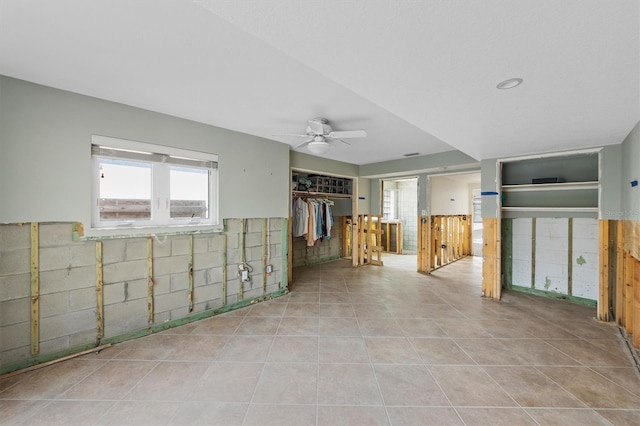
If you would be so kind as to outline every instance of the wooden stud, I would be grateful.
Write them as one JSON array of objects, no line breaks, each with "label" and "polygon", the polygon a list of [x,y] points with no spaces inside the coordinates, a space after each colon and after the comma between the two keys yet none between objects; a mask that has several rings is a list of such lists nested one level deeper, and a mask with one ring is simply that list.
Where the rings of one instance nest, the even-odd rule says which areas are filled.
[{"label": "wooden stud", "polygon": [[[244,255],[246,249],[245,244],[244,231],[245,233],[245,219],[241,219],[240,224],[242,243],[240,248],[241,252],[241,260],[244,264],[245,260]],[[242,279],[241,274],[238,274],[239,287],[238,294],[238,300],[244,300],[244,283]]]},{"label": "wooden stud", "polygon": [[96,252],[96,322],[96,328],[97,332],[96,339],[96,343],[98,346],[100,341],[104,336],[104,312],[103,279],[103,267],[102,242],[98,241],[95,246]]},{"label": "wooden stud", "polygon": [[431,230],[430,247],[431,247],[430,251],[431,265],[432,269],[435,269],[438,265],[438,256],[437,256],[439,244],[438,236],[439,234],[438,221],[437,216],[431,216]]},{"label": "wooden stud", "polygon": [[153,269],[153,238],[149,236],[147,239],[147,276],[148,282],[147,297],[148,319],[148,324],[154,324],[154,292]]},{"label": "wooden stud", "polygon": [[267,276],[266,272],[267,262],[267,231],[268,233],[267,224],[267,219],[263,217],[262,226],[262,246],[263,250],[262,255],[262,267],[263,289],[263,296],[267,291]]},{"label": "wooden stud", "polygon": [[226,306],[227,302],[227,243],[227,234],[222,234],[222,244],[223,248],[222,265],[222,306]]},{"label": "wooden stud", "polygon": [[39,353],[39,321],[40,317],[39,306],[39,224],[36,222],[31,223],[31,254],[30,277],[30,292],[31,304],[30,308],[31,316],[31,327],[30,331],[31,343],[31,354],[35,355]]},{"label": "wooden stud", "polygon": [[[633,296],[634,303],[633,310],[633,319],[634,329],[640,329],[640,261],[634,258],[633,263],[633,285],[634,289]],[[640,332],[636,333],[633,333],[633,346],[639,349],[640,345]]]},{"label": "wooden stud", "polygon": [[188,275],[189,279],[188,288],[188,311],[192,313],[194,306],[194,261],[193,259],[194,255],[193,248],[194,238],[193,234],[189,234],[189,242]]},{"label": "wooden stud", "polygon": [[599,286],[597,306],[597,316],[598,320],[607,322],[609,319],[609,220],[599,220]]},{"label": "wooden stud", "polygon": [[624,275],[625,265],[625,255],[623,247],[623,220],[616,220],[616,258],[615,265],[616,277],[615,292],[616,297],[615,306],[615,320],[618,325],[623,325],[625,303],[624,299],[625,289],[625,279]]},{"label": "wooden stud", "polygon": [[489,298],[500,299],[501,294],[500,281],[500,233],[498,224],[499,218],[483,218],[483,271],[482,290],[483,296]]},{"label": "wooden stud", "polygon": [[[292,217],[289,217],[287,225],[287,257],[288,257],[286,266],[287,270],[287,277],[288,285],[291,285],[293,282],[293,245],[292,222]],[[343,253],[347,253],[344,244],[346,244],[346,238],[343,238]],[[344,225],[346,218],[347,217],[343,217],[343,234],[347,228]]]}]

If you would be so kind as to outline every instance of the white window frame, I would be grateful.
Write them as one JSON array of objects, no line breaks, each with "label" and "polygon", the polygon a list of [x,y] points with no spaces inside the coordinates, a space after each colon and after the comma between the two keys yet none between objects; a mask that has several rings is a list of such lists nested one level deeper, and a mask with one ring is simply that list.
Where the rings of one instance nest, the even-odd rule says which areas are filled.
[{"label": "white window frame", "polygon": [[[122,234],[174,233],[184,231],[193,231],[205,229],[209,231],[220,231],[218,212],[218,156],[213,154],[96,135],[92,135],[92,142],[92,214],[91,233],[96,236],[105,235],[115,236]],[[101,220],[99,206],[99,187],[100,183],[99,158],[118,158],[151,164],[151,220]],[[208,218],[171,218],[169,208],[170,203],[169,184],[170,166],[179,165],[209,169],[209,195]],[[197,161],[208,166],[197,166]]]}]

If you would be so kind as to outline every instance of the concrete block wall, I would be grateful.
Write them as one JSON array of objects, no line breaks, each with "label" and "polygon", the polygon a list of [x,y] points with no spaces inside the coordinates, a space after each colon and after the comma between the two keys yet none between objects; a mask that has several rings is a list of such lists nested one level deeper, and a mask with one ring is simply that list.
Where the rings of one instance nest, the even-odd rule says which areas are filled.
[{"label": "concrete block wall", "polygon": [[342,217],[336,216],[334,219],[334,225],[331,231],[332,236],[329,240],[325,239],[318,244],[311,247],[307,246],[307,240],[303,237],[294,237],[292,244],[292,261],[293,267],[311,265],[337,259],[345,255],[341,254],[343,234],[342,227]]},{"label": "concrete block wall", "polygon": [[[569,235],[569,218],[535,218],[535,232],[532,218],[514,218],[512,224],[512,286],[531,288],[532,275],[535,289],[597,301],[598,293],[598,223],[596,219],[584,218],[572,218],[572,231]],[[571,274],[571,282],[568,281]]]},{"label": "concrete block wall", "polygon": [[[148,288],[148,238],[107,239],[102,241],[73,240],[73,223],[40,223],[39,228],[39,323],[39,355],[31,354],[30,286],[31,282],[31,225],[7,224],[0,227],[0,372],[35,361],[40,356],[68,352],[95,344],[97,340],[96,245],[102,244],[104,339],[123,338],[150,327],[147,302]],[[225,233],[163,236],[152,237],[153,291],[153,325],[181,322],[191,316],[277,292],[283,287],[283,260],[282,223],[281,217],[270,219],[246,219],[245,249],[242,255],[242,219],[228,219]],[[240,297],[241,284],[238,275],[238,264],[243,257],[252,270],[250,283],[242,283],[244,294]],[[263,257],[266,249],[263,245],[263,232],[269,244],[270,263],[274,270],[270,275],[264,274]],[[191,258],[193,266],[193,309],[189,311],[189,267]],[[226,257],[227,263],[227,298],[223,299],[223,265]],[[226,253],[223,245],[227,238]]]}]

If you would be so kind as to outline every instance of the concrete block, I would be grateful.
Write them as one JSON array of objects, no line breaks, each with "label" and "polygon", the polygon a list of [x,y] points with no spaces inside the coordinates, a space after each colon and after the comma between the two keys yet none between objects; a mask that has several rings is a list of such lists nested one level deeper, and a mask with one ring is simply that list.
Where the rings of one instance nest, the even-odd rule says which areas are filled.
[{"label": "concrete block", "polygon": [[74,267],[83,266],[95,266],[96,262],[96,246],[95,242],[89,242],[85,243],[75,243],[69,247],[70,262]]},{"label": "concrete block", "polygon": [[157,296],[154,300],[154,312],[160,313],[175,310],[179,308],[188,307],[188,293],[185,289],[184,291],[178,291],[167,294]]},{"label": "concrete block", "polygon": [[87,288],[85,289],[80,289],[69,292],[69,309],[72,311],[88,309],[95,309],[97,305],[96,294],[96,288]]},{"label": "concrete block", "polygon": [[209,251],[220,251],[220,253],[223,249],[223,239],[222,235],[218,234],[217,234],[212,238],[211,243],[211,247],[210,245]]},{"label": "concrete block", "polygon": [[[238,294],[239,290],[239,280],[233,276],[228,279],[227,286],[227,294],[228,300],[232,300],[229,298],[234,297]],[[230,303],[232,302],[227,302]]]},{"label": "concrete block", "polygon": [[40,353],[44,354],[49,353],[53,353],[63,351],[70,349],[69,336],[61,336],[56,338],[44,340],[40,342]]},{"label": "concrete block", "polygon": [[240,247],[239,240],[240,242],[239,235],[237,234],[233,234],[227,233],[227,250],[236,250]]},{"label": "concrete block", "polygon": [[154,295],[158,295],[165,294],[170,292],[171,284],[171,275],[166,275],[164,276],[154,277],[153,282],[154,280]]},{"label": "concrete block", "polygon": [[16,348],[7,350],[2,350],[0,353],[0,367],[7,366],[13,364],[22,362],[28,360],[31,356],[30,349],[30,345],[20,347]]},{"label": "concrete block", "polygon": [[4,276],[0,276],[0,301],[3,301],[21,298],[30,296],[30,274],[23,274]]},{"label": "concrete block", "polygon": [[159,276],[182,272],[187,272],[188,268],[189,260],[187,255],[182,255],[178,256],[174,256],[166,258],[159,258],[154,260],[153,269],[153,276]]},{"label": "concrete block", "polygon": [[269,226],[268,228],[270,232],[271,230],[272,236],[274,231],[278,231],[282,229],[283,218],[270,218],[269,221]]},{"label": "concrete block", "polygon": [[31,298],[22,298],[20,299],[16,299],[0,302],[0,320],[0,327],[30,321],[30,316]]},{"label": "concrete block", "polygon": [[193,247],[194,253],[203,253],[211,251],[213,244],[214,236],[209,234],[204,235],[200,234],[201,235],[195,235],[194,238]]},{"label": "concrete block", "polygon": [[31,244],[30,239],[30,224],[19,225],[17,224],[8,224],[4,225],[0,225],[0,252],[22,249],[29,249]]},{"label": "concrete block", "polygon": [[115,239],[113,240],[107,240],[103,241],[103,247],[102,251],[103,257],[103,265],[105,265],[122,262],[125,260],[125,252],[126,240],[122,239]]},{"label": "concrete block", "polygon": [[51,247],[47,248],[41,248],[39,252],[39,267],[40,271],[47,271],[61,269],[70,269],[71,267],[69,247]]},{"label": "concrete block", "polygon": [[240,263],[240,254],[239,250],[228,250],[227,255],[227,264],[236,264]]},{"label": "concrete block", "polygon": [[95,344],[97,335],[97,331],[95,328],[91,330],[87,330],[72,334],[68,336],[69,342],[69,347],[74,348],[82,346],[89,344]]},{"label": "concrete block", "polygon": [[172,238],[172,243],[171,256],[177,256],[186,255],[190,252],[189,243],[189,238],[185,236],[180,236]]},{"label": "concrete block", "polygon": [[163,312],[155,314],[154,315],[154,324],[161,324],[167,322],[171,320],[171,313],[172,312],[168,311],[167,312]]},{"label": "concrete block", "polygon": [[263,296],[263,290],[261,284],[259,287],[255,287],[251,289],[246,289],[244,294],[244,298],[247,299],[252,299]]},{"label": "concrete block", "polygon": [[18,250],[4,251],[0,251],[0,276],[14,275],[17,274],[30,273],[30,249],[16,249]]},{"label": "concrete block", "polygon": [[187,290],[189,286],[189,274],[185,272],[183,273],[171,274],[171,283],[170,292],[174,293],[172,292]]},{"label": "concrete block", "polygon": [[155,237],[153,243],[153,254],[154,258],[167,257],[171,255],[171,239],[166,236],[161,237],[163,238]]},{"label": "concrete block", "polygon": [[194,254],[193,263],[194,267],[201,268],[208,268],[221,265],[222,261],[220,253],[208,252],[198,253]]},{"label": "concrete block", "polygon": [[96,316],[95,309],[88,309],[50,317],[42,320],[40,324],[40,333],[42,341],[64,336],[86,330],[91,329],[95,330],[96,326]]},{"label": "concrete block", "polygon": [[171,320],[176,320],[188,316],[190,313],[187,306],[183,307],[181,307],[173,310],[170,312],[170,316]]},{"label": "concrete block", "polygon": [[115,264],[103,265],[103,282],[106,284],[145,278],[147,277],[147,264],[146,260],[136,260],[138,261],[120,262]]},{"label": "concrete block", "polygon": [[69,305],[69,292],[63,291],[64,292],[59,292],[40,295],[40,317],[43,321],[49,317],[65,314],[70,312]]},{"label": "concrete block", "polygon": [[226,219],[226,233],[230,235],[235,234],[239,234],[242,230],[241,224],[241,220],[239,219]]},{"label": "concrete block", "polygon": [[253,233],[247,233],[245,236],[245,247],[249,248],[250,247],[262,246],[262,236],[261,232],[255,232]]},{"label": "concrete block", "polygon": [[215,283],[222,283],[222,267],[217,267],[215,268],[209,268],[202,270],[198,270],[194,271],[194,286],[198,287]]},{"label": "concrete block", "polygon": [[[147,299],[148,283],[146,279],[143,280],[135,280],[105,285],[103,289],[104,293],[104,305],[108,305],[125,302],[138,299]],[[154,284],[154,293],[157,289]]]},{"label": "concrete block", "polygon": [[263,219],[248,219],[247,222],[247,232],[250,233],[261,233],[263,228]]},{"label": "concrete block", "polygon": [[210,301],[216,299],[220,299],[222,296],[222,284],[211,284],[206,286],[196,288],[194,291],[194,304],[199,303]]},{"label": "concrete block", "polygon": [[17,323],[1,327],[2,340],[2,344],[1,348],[2,352],[8,350],[30,345],[30,322],[24,322],[20,323]]},{"label": "concrete block", "polygon": [[72,290],[82,288],[95,288],[96,279],[94,266],[73,267],[70,270],[66,269],[40,272],[40,294],[46,294]]},{"label": "concrete block", "polygon": [[147,243],[147,238],[136,238],[134,239],[127,239],[125,245],[125,261],[146,260],[148,256]]},{"label": "concrete block", "polygon": [[599,235],[598,220],[590,218],[573,218],[573,232],[574,236],[579,236],[580,238],[598,240]]},{"label": "concrete block", "polygon": [[105,333],[105,337],[113,336],[139,329],[147,326],[147,320],[148,316],[147,303],[146,299],[136,299],[121,303],[110,305],[104,307]]},{"label": "concrete block", "polygon": [[67,245],[73,242],[73,230],[72,223],[48,223],[39,225],[39,243],[40,247],[53,247]]},{"label": "concrete block", "polygon": [[252,261],[261,261],[262,259],[263,253],[263,249],[262,245],[257,247],[253,247],[247,248],[247,260]]}]

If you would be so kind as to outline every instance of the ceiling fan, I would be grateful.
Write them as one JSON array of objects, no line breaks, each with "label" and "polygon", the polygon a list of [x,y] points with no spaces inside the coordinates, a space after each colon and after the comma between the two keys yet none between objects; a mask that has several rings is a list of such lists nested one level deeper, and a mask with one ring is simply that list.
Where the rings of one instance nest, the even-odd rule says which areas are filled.
[{"label": "ceiling fan", "polygon": [[351,144],[343,140],[349,138],[361,138],[367,136],[366,132],[362,130],[334,131],[326,118],[319,117],[307,120],[307,125],[306,134],[281,134],[277,136],[289,136],[304,137],[309,139],[294,147],[296,150],[306,146],[311,153],[318,155],[322,155],[328,152],[331,146],[329,142],[339,141],[348,145]]}]

